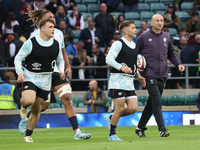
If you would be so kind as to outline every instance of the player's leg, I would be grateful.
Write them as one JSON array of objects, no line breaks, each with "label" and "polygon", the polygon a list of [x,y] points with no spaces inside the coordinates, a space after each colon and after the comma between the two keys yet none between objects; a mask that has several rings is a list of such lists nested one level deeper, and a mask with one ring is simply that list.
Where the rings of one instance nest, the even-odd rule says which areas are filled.
[{"label": "player's leg", "polygon": [[40,113],[43,105],[45,103],[45,99],[47,99],[49,92],[50,91],[45,91],[41,89],[37,88],[37,96],[35,102],[32,106],[32,110],[28,121],[28,126],[26,132],[26,136],[25,134],[24,141],[27,142],[33,142],[32,138],[31,137],[32,134],[34,129],[37,124],[38,121],[40,117]]},{"label": "player's leg", "polygon": [[73,104],[71,93],[71,87],[67,79],[65,80],[61,80],[59,74],[54,73],[53,76],[52,85],[54,89],[58,94],[58,95],[61,99],[62,103],[64,104],[65,108],[66,115],[69,120],[71,124],[75,135],[74,134],[74,139],[78,140],[79,139],[89,139],[91,136],[91,134],[87,133],[89,134],[82,133],[84,132],[79,129],[79,126],[75,110]]},{"label": "player's leg", "polygon": [[116,132],[116,127],[120,117],[121,117],[122,114],[124,110],[125,104],[125,97],[122,97],[120,98],[113,99],[113,101],[115,106],[115,110],[112,116],[111,121],[110,133],[108,137],[109,140],[116,141],[123,141],[117,137]]}]

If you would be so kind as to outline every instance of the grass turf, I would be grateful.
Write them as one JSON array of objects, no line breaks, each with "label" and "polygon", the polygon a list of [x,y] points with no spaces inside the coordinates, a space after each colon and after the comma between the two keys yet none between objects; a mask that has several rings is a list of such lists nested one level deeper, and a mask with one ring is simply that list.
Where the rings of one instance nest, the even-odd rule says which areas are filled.
[{"label": "grass turf", "polygon": [[82,127],[81,129],[92,134],[92,138],[88,140],[77,140],[79,141],[73,139],[73,135],[72,128],[57,128],[45,129],[41,128],[39,129],[35,129],[32,136],[34,143],[27,143],[23,142],[24,135],[20,135],[17,129],[0,129],[0,150],[31,150],[35,149],[40,150],[135,150],[192,150],[199,149],[199,126],[191,125],[189,126],[166,126],[170,132],[170,136],[161,138],[158,131],[156,126],[148,127],[148,130],[144,132],[148,138],[140,138],[135,135],[135,127],[117,127],[117,134],[123,141],[116,142],[108,140],[108,136],[109,132],[106,127]]}]

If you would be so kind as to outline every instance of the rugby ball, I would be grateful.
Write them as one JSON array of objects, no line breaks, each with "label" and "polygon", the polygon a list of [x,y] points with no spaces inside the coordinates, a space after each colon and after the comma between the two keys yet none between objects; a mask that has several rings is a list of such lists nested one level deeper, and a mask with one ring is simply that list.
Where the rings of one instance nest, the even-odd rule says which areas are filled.
[{"label": "rugby ball", "polygon": [[137,57],[137,68],[143,70],[146,68],[146,61],[144,57],[145,56],[143,56],[140,54],[138,54]]}]

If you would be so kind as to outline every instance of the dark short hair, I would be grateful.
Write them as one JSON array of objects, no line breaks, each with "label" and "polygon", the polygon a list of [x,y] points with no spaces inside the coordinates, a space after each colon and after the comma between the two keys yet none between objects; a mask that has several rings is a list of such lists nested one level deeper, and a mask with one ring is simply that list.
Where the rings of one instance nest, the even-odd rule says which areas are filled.
[{"label": "dark short hair", "polygon": [[142,20],[141,22],[146,22],[144,23],[148,24],[146,20]]},{"label": "dark short hair", "polygon": [[134,21],[128,20],[124,21],[119,25],[119,29],[121,33],[122,31],[122,29],[129,26],[130,24],[134,24]]},{"label": "dark short hair", "polygon": [[3,79],[4,82],[9,82],[10,78],[11,80],[10,76],[5,76]]},{"label": "dark short hair", "polygon": [[95,44],[92,46],[96,46],[97,50],[98,49],[100,48],[99,44]]},{"label": "dark short hair", "polygon": [[179,29],[179,33],[180,32],[186,31],[184,27],[183,27]]},{"label": "dark short hair", "polygon": [[60,19],[59,22],[60,25],[60,22],[65,22],[65,23],[67,22],[63,19]]},{"label": "dark short hair", "polygon": [[199,16],[199,13],[197,11],[193,11],[191,15],[193,16],[191,17],[197,16],[195,15]]},{"label": "dark short hair", "polygon": [[54,20],[53,20],[49,18],[45,19],[47,18],[43,19],[42,19],[39,24],[39,28],[40,28],[46,24],[48,22],[52,23],[52,25],[53,23],[55,27],[55,23]]},{"label": "dark short hair", "polygon": [[168,30],[170,29],[166,27],[161,30],[165,32],[171,32]]}]

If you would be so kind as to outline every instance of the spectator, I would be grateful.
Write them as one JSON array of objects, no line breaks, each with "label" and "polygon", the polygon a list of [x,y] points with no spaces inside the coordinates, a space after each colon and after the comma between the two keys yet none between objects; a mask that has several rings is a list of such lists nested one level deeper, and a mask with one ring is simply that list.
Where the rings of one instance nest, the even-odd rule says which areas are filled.
[{"label": "spectator", "polygon": [[15,20],[15,14],[13,12],[9,12],[7,16],[6,21],[3,23],[2,28],[2,35],[3,33],[5,38],[6,38],[8,34],[14,34],[13,27],[15,25],[19,25],[19,24],[17,20]]},{"label": "spectator", "polygon": [[110,46],[112,46],[112,45],[116,40],[113,38],[110,42]]},{"label": "spectator", "polygon": [[194,0],[193,5],[195,11],[200,11],[200,1],[198,0]]},{"label": "spectator", "polygon": [[5,21],[8,13],[6,9],[3,5],[1,1],[1,0],[0,1],[0,15],[1,13],[0,18],[0,29],[2,29],[2,25],[4,21]]},{"label": "spectator", "polygon": [[182,51],[183,47],[184,49],[187,43],[187,38],[184,36],[182,36],[179,41],[180,44],[179,45],[178,47],[180,51],[181,49]]},{"label": "spectator", "polygon": [[73,40],[75,36],[74,35],[74,34],[71,29],[66,27],[66,21],[61,19],[59,22],[59,29],[63,32],[64,38],[65,48],[69,43],[73,44]]},{"label": "spectator", "polygon": [[121,35],[119,30],[115,30],[115,33],[114,31],[113,37],[115,40],[119,40],[121,37]]},{"label": "spectator", "polygon": [[64,5],[65,9],[67,12],[67,13],[71,14],[69,13],[72,13],[72,10],[74,6],[78,6],[77,5],[75,0],[61,0],[62,4]]},{"label": "spectator", "polygon": [[[73,58],[72,62],[72,66],[78,66],[82,67],[84,66],[88,66],[87,53],[87,51],[83,49],[81,50],[79,50],[76,56],[76,57]],[[88,69],[73,69],[72,78],[73,79],[82,79],[82,80],[90,78],[89,77],[89,73]],[[73,91],[83,91],[87,90],[87,88],[88,82],[84,81],[79,81],[81,82],[72,82],[72,87]]]},{"label": "spectator", "polygon": [[145,33],[143,32],[149,31],[148,25],[146,20],[142,20],[141,23],[141,29],[138,33],[138,36],[140,36],[140,34]]},{"label": "spectator", "polygon": [[100,9],[101,13],[96,16],[95,21],[96,24],[95,25],[96,29],[99,29],[100,30],[103,37],[104,41],[105,42],[108,47],[110,42],[110,41],[112,38],[113,32],[114,34],[115,26],[114,21],[112,15],[111,16],[108,12],[107,14],[107,7],[105,3],[101,3],[100,5]]},{"label": "spectator", "polygon": [[[104,66],[106,65],[105,61],[105,57],[103,53],[100,49],[100,46],[98,44],[94,44],[92,47],[92,50],[93,54],[92,52],[93,59],[91,63],[91,65],[96,66]],[[97,79],[102,78],[106,78],[107,76],[107,72],[106,74],[107,70],[105,69],[93,69],[94,78]],[[104,86],[104,82],[102,81],[99,82],[99,86],[101,89],[105,89],[102,87]]]},{"label": "spectator", "polygon": [[104,53],[105,59],[107,55],[110,49],[110,48],[111,47],[107,46],[104,51]]},{"label": "spectator", "polygon": [[21,16],[20,23],[19,21],[22,30],[26,33],[28,39],[30,37],[30,33],[33,32],[34,28],[33,25],[33,21],[30,19],[29,18],[27,13],[25,12],[28,12],[28,8],[30,12],[32,9],[30,4],[27,6],[22,6],[20,9]]},{"label": "spectator", "polygon": [[129,12],[138,12],[138,0],[121,0],[124,5],[124,13]]},{"label": "spectator", "polygon": [[74,6],[73,8],[73,12],[69,17],[69,21],[71,28],[78,30],[83,30],[85,25],[84,20],[82,15],[79,11],[77,6]]},{"label": "spectator", "polygon": [[109,13],[112,12],[118,12],[118,6],[120,2],[120,0],[100,0],[101,3],[105,3],[107,5],[107,9]]},{"label": "spectator", "polygon": [[58,2],[60,1],[55,0],[51,0],[51,2],[47,5],[44,7],[48,10],[49,10],[54,14],[55,14],[57,9],[59,5],[60,5],[62,4]]},{"label": "spectator", "polygon": [[26,4],[26,3],[20,0],[9,0],[7,3],[6,8],[8,12],[13,12],[15,14],[15,18],[18,22],[19,21],[21,17],[20,10],[21,6],[27,5]]},{"label": "spectator", "polygon": [[168,5],[168,7],[167,12],[163,15],[164,21],[164,27],[173,28],[174,28],[178,31],[180,27],[181,21],[178,15],[176,13],[175,15],[175,10],[173,5],[172,4]]},{"label": "spectator", "polygon": [[89,27],[83,30],[82,30],[80,35],[79,40],[83,41],[84,45],[84,47],[82,48],[86,49],[88,56],[90,56],[91,58],[92,52],[92,45],[96,44],[96,43],[100,45],[102,47],[104,46],[103,42],[103,38],[100,31],[99,30],[95,28],[95,23],[92,19],[92,21],[89,21]]},{"label": "spectator", "polygon": [[113,17],[114,22],[115,26],[115,30],[117,30],[117,26],[118,24],[116,15],[112,15]]},{"label": "spectator", "polygon": [[33,4],[31,5],[32,9],[32,10],[36,10],[43,9],[44,8],[44,4],[43,0],[34,0]]},{"label": "spectator", "polygon": [[68,29],[70,25],[69,26],[69,21],[64,9],[64,6],[61,5],[57,7],[57,10],[55,14],[54,14],[56,22],[56,26],[58,27],[59,25],[59,21],[62,20],[60,19],[65,20],[66,26]]},{"label": "spectator", "polygon": [[[0,70],[0,78],[3,79],[6,75],[6,70]],[[2,57],[0,55],[0,67],[5,67],[5,63]]]},{"label": "spectator", "polygon": [[118,21],[117,30],[119,30],[119,26],[125,19],[124,15],[122,14],[121,13],[118,17]]},{"label": "spectator", "polygon": [[11,85],[11,81],[9,76],[5,76],[3,80],[4,81],[1,85],[0,83],[0,109],[5,109],[5,110],[9,109],[7,110],[15,109],[15,103],[17,104],[19,109],[21,108],[20,98],[20,94],[18,90],[15,86],[16,85]]},{"label": "spectator", "polygon": [[[196,41],[194,45],[194,47],[198,52],[200,57],[200,34],[197,34],[195,37],[195,41]],[[200,73],[200,67],[198,67],[198,72]],[[198,75],[200,76],[200,74]],[[199,61],[199,63],[200,63],[200,62]]]},{"label": "spectator", "polygon": [[192,36],[198,34],[200,34],[200,28],[199,13],[195,11],[193,12],[192,13],[192,18],[187,21],[184,27],[186,31],[186,34]]},{"label": "spectator", "polygon": [[181,44],[179,42],[181,37],[183,36],[187,38],[189,37],[186,35],[186,31],[185,28],[180,28],[179,31],[179,33],[175,36],[173,40],[174,42],[172,43],[176,46],[179,46]]},{"label": "spectator", "polygon": [[86,111],[92,113],[97,112],[95,113],[100,112],[105,112],[105,108],[104,106],[106,105],[107,101],[105,92],[98,87],[98,84],[96,80],[93,80],[89,82],[89,89],[91,89],[86,92],[84,96],[82,101],[84,105],[88,105],[88,110]]},{"label": "spectator", "polygon": [[[189,39],[187,44],[181,51],[181,60],[183,64],[198,64],[200,60],[200,58],[198,54],[198,50],[195,49],[192,44],[194,43],[190,41],[194,41],[191,39],[193,37],[190,37],[190,39]],[[198,68],[196,67],[189,67],[189,76],[197,76],[197,72]],[[195,87],[196,81],[192,79],[190,79],[189,82],[189,88],[191,89]]]},{"label": "spectator", "polygon": [[82,50],[82,49],[84,45],[85,44],[81,41],[78,41],[77,43],[73,45],[74,44],[69,43],[65,49],[68,56],[69,61],[72,62],[72,60],[75,56],[77,52],[77,51]]},{"label": "spectator", "polygon": [[88,24],[90,20],[91,22],[93,20],[91,16],[87,16],[85,24],[85,28],[88,28]]},{"label": "spectator", "polygon": [[199,91],[197,98],[195,102],[196,102],[196,105],[199,111],[200,111],[200,93]]},{"label": "spectator", "polygon": [[14,36],[24,43],[27,39],[27,36],[23,31],[19,25],[15,25],[13,28],[14,34]]},{"label": "spectator", "polygon": [[6,66],[6,64],[8,61],[10,57],[7,44],[2,40],[1,41],[1,37],[2,35],[0,31],[0,55],[2,59],[1,64],[5,64],[0,66],[2,67]]}]

